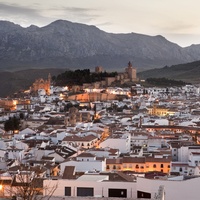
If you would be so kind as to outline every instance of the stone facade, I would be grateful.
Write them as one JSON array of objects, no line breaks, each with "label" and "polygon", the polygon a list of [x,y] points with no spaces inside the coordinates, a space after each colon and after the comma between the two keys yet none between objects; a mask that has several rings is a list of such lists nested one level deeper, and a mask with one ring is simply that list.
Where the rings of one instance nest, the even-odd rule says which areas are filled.
[{"label": "stone facade", "polygon": [[102,66],[98,66],[96,67],[95,68],[95,73],[99,73],[103,72],[103,67]]},{"label": "stone facade", "polygon": [[72,106],[69,110],[68,114],[67,112],[66,114],[64,122],[65,122],[65,126],[75,126],[77,122],[89,122],[91,118],[91,116],[89,112],[80,112],[77,108],[73,107]]},{"label": "stone facade", "polygon": [[129,77],[130,81],[137,81],[136,70],[137,69],[133,68],[131,63],[129,60],[128,66],[125,71],[126,71],[127,75],[128,73],[128,79]]},{"label": "stone facade", "polygon": [[103,101],[112,100],[116,99],[116,95],[115,94],[101,93],[93,92],[91,93],[86,93],[82,94],[72,95],[68,97],[68,100],[74,100],[82,102],[100,101]]},{"label": "stone facade", "polygon": [[37,79],[30,88],[31,93],[32,92],[36,92],[40,89],[44,89],[46,92],[46,94],[50,94],[51,79],[51,75],[49,73],[48,78],[49,79],[45,80],[41,78],[42,79]]}]

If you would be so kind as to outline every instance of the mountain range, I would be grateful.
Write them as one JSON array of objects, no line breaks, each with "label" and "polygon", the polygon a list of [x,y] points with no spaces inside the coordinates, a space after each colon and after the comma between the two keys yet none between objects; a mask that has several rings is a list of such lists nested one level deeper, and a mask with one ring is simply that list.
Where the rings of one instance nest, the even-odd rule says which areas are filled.
[{"label": "mountain range", "polygon": [[[94,69],[94,67],[101,65],[106,71],[123,71],[129,61],[131,61],[133,65],[138,70],[138,75],[142,80],[150,77],[164,77],[172,79],[181,80],[188,82],[199,82],[200,66],[200,52],[200,45],[193,45],[183,48],[176,44],[169,41],[160,35],[156,36],[150,36],[136,33],[122,34],[116,34],[104,32],[96,27],[62,20],[58,20],[44,27],[39,27],[32,25],[26,28],[8,21],[0,21],[0,97],[4,97],[20,90],[28,89],[35,79],[40,78],[47,78],[48,74],[57,75],[69,69],[83,69],[87,68]],[[179,64],[181,63],[189,63],[187,64]]]},{"label": "mountain range", "polygon": [[100,65],[106,70],[111,71],[124,69],[129,61],[140,71],[157,67],[162,67],[166,65],[178,64],[200,60],[200,45],[193,45],[183,48],[176,44],[169,41],[160,35],[156,36],[150,36],[136,33],[120,34],[107,33],[101,30],[96,27],[62,20],[57,20],[48,25],[43,27],[39,27],[32,25],[26,28],[8,21],[0,21],[0,70],[19,70],[33,68],[65,68],[76,69],[93,68]]}]

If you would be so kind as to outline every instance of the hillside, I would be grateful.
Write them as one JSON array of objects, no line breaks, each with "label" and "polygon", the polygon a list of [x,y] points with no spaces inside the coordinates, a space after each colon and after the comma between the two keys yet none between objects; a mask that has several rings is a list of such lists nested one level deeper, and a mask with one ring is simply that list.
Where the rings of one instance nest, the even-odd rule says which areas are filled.
[{"label": "hillside", "polygon": [[[22,90],[29,89],[29,88],[34,81],[38,78],[42,78],[47,79],[48,74],[51,73],[52,76],[58,76],[65,75],[67,70],[66,68],[61,69],[57,69],[53,68],[51,69],[31,69],[18,71],[14,72],[10,72],[0,71],[0,97],[5,97],[9,95],[11,95],[15,92]],[[140,79],[155,78],[162,78],[164,77],[169,79],[180,80],[184,81],[188,83],[200,83],[200,77],[199,79],[200,69],[200,61],[195,61],[197,62],[192,62],[190,63],[170,66],[170,67],[166,66],[162,68],[158,68],[141,72],[140,71],[137,75]]]},{"label": "hillside", "polygon": [[23,90],[29,89],[29,88],[36,79],[41,78],[47,79],[49,73],[51,73],[53,75],[57,75],[65,71],[64,69],[31,69],[27,70],[23,70],[15,72],[0,72],[0,78],[1,76],[0,83],[0,97],[6,97],[9,95],[13,95],[13,93]]},{"label": "hillside", "polygon": [[96,27],[62,20],[58,20],[46,26],[40,28],[33,25],[29,27],[25,28],[7,21],[0,21],[0,69],[15,70],[34,68],[66,68],[77,69],[94,68],[95,66],[100,65],[104,67],[104,69],[112,71],[117,70],[123,70],[123,69],[128,61],[132,61],[133,65],[136,66],[138,71],[175,64],[183,63],[198,60],[200,60],[200,46],[195,45],[185,48],[183,48],[167,40],[161,36],[151,36],[134,33],[124,34],[115,34],[104,32]]},{"label": "hillside", "polygon": [[199,78],[200,70],[200,61],[196,61],[196,62],[187,63],[185,64],[173,65],[170,67],[166,66],[162,68],[149,70],[138,73],[138,77],[141,79],[154,78],[161,78],[163,77],[172,79],[177,80],[181,80],[186,82],[195,83],[200,83],[200,76]]}]

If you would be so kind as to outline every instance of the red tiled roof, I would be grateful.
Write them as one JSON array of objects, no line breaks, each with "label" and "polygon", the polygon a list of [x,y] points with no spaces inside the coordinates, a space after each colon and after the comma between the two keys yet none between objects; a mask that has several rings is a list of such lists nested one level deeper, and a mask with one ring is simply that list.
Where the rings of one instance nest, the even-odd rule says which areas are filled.
[{"label": "red tiled roof", "polygon": [[94,157],[96,156],[90,153],[89,153],[84,152],[80,154],[76,157]]},{"label": "red tiled roof", "polygon": [[84,137],[79,137],[75,135],[73,136],[67,136],[62,140],[65,141],[80,141],[78,142],[85,141],[91,141],[97,139],[97,137],[93,135],[89,135]]},{"label": "red tiled roof", "polygon": [[118,158],[116,159],[106,159],[106,164],[122,164],[122,158]]}]

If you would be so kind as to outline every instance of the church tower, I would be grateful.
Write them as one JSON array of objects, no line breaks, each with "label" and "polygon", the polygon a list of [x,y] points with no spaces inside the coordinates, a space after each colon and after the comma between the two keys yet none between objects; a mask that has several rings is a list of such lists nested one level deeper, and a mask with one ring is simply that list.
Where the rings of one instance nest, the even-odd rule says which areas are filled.
[{"label": "church tower", "polygon": [[132,81],[137,81],[136,69],[132,67],[132,64],[129,60],[128,64],[128,68],[127,66],[126,71],[128,74],[128,78]]},{"label": "church tower", "polygon": [[31,92],[36,92],[40,89],[44,89],[49,96],[50,92],[51,80],[51,75],[49,72],[48,78],[49,79],[45,80],[42,78],[36,80],[30,88]]},{"label": "church tower", "polygon": [[49,72],[48,77],[48,82],[50,86],[51,84],[51,74]]},{"label": "church tower", "polygon": [[46,82],[47,87],[46,91],[47,89],[47,94],[49,95],[50,94],[51,82],[51,74],[49,72],[48,76],[47,83]]}]

